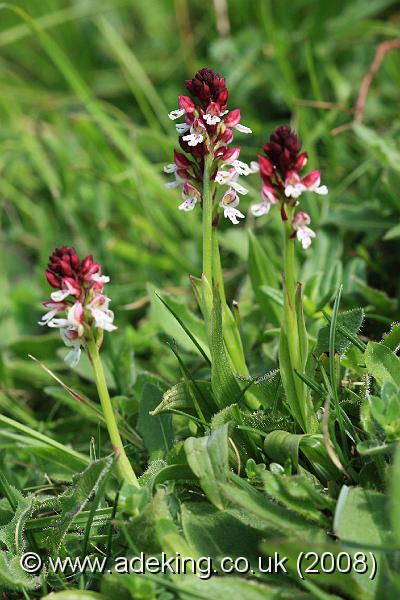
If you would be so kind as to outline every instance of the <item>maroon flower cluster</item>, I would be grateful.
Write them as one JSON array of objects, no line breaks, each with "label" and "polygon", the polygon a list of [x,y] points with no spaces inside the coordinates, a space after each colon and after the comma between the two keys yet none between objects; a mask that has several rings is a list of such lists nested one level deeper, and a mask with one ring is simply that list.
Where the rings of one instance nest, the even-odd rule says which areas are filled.
[{"label": "maroon flower cluster", "polygon": [[207,107],[210,102],[214,102],[218,104],[221,111],[225,110],[229,93],[226,87],[225,79],[216,73],[212,69],[206,68],[201,68],[191,80],[186,80],[185,84],[187,89],[192,95],[200,100],[204,107]]},{"label": "maroon flower cluster", "polygon": [[[285,125],[276,129],[271,135],[269,140],[263,147],[265,154],[258,157],[258,162],[262,183],[261,193],[263,202],[252,206],[252,212],[257,217],[269,212],[271,205],[280,203],[282,219],[287,220],[288,218],[285,206],[295,207],[298,203],[298,199],[303,192],[310,191],[325,196],[328,192],[327,186],[320,186],[320,172],[315,170],[302,177],[300,175],[308,160],[307,152],[301,152],[301,143],[296,133],[289,126]],[[308,214],[302,211],[293,216],[292,222],[294,235],[300,240],[305,249],[311,244],[311,238],[316,235],[308,226],[311,220]]]},{"label": "maroon flower cluster", "polygon": [[74,248],[64,247],[56,248],[49,258],[49,263],[45,273],[48,283],[57,290],[52,292],[49,300],[42,302],[47,311],[38,324],[59,329],[61,338],[67,347],[72,348],[64,359],[72,366],[76,366],[79,361],[86,331],[91,331],[93,327],[111,332],[117,328],[113,324],[114,314],[109,308],[110,299],[104,294],[104,284],[109,281],[109,277],[101,275],[101,265],[93,260],[91,255],[87,256],[81,262]]},{"label": "maroon flower cluster", "polygon": [[54,288],[69,291],[72,296],[80,297],[83,290],[89,286],[97,285],[97,281],[93,281],[93,275],[100,274],[101,268],[100,264],[93,261],[93,256],[89,255],[81,261],[73,247],[65,247],[56,248],[50,257],[46,273],[47,282]]},{"label": "maroon flower cluster", "polygon": [[[202,186],[204,177],[205,157],[210,155],[212,163],[210,178],[221,185],[228,185],[229,189],[221,202],[225,215],[237,224],[237,217],[244,217],[235,208],[239,202],[237,194],[248,192],[235,181],[239,175],[247,175],[252,172],[249,166],[239,160],[240,147],[228,148],[233,140],[233,128],[245,134],[252,131],[240,123],[240,109],[227,111],[227,101],[229,93],[224,78],[208,68],[203,68],[190,80],[186,80],[186,86],[192,97],[179,95],[179,109],[171,111],[169,115],[170,119],[184,118],[184,122],[176,125],[180,146],[183,152],[174,151],[174,162],[164,168],[165,173],[175,173],[175,181],[168,183],[167,187],[182,186],[183,203],[178,208],[187,211],[192,210],[197,202],[202,202]],[[225,172],[220,166],[230,166]]]}]

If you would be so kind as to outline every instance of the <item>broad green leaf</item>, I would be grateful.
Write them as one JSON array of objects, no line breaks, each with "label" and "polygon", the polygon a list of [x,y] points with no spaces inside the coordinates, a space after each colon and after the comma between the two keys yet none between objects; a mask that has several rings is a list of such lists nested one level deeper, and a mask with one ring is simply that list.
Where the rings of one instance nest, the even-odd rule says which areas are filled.
[{"label": "broad green leaf", "polygon": [[[149,295],[151,300],[151,311],[150,316],[167,335],[171,337],[181,346],[186,350],[191,352],[200,353],[196,346],[171,312],[163,302],[157,296],[155,288],[148,284]],[[175,300],[172,296],[158,292],[163,301],[177,314],[179,318],[187,329],[196,340],[206,355],[210,355],[206,339],[206,334],[203,321],[191,312],[184,302]]]},{"label": "broad green leaf", "polygon": [[230,363],[228,359],[223,339],[221,307],[221,301],[218,294],[214,294],[214,298],[213,307],[211,315],[211,355],[212,359],[211,380],[213,395],[219,408],[235,403],[241,396],[241,391],[237,381],[232,371]]},{"label": "broad green leaf", "polygon": [[264,447],[266,454],[273,460],[283,465],[288,458],[290,458],[295,469],[299,468],[298,467],[299,453],[300,443],[305,434],[294,434],[281,430],[277,430],[269,433],[265,438]]},{"label": "broad green leaf", "polygon": [[386,334],[384,334],[383,340],[383,344],[394,352],[397,353],[400,346],[400,323],[396,323],[398,322],[392,324],[390,331]]},{"label": "broad green leaf", "polygon": [[389,499],[391,523],[397,546],[400,546],[400,445],[398,445],[395,453],[390,475],[389,484]]},{"label": "broad green leaf", "polygon": [[400,359],[387,347],[383,343],[369,342],[364,355],[367,369],[369,374],[373,376],[381,386],[386,381],[390,381],[397,386],[400,386]]},{"label": "broad green leaf", "polygon": [[160,388],[150,383],[144,385],[140,401],[139,414],[137,429],[142,436],[146,448],[149,453],[150,460],[161,458],[167,453],[173,442],[174,434],[172,426],[171,414],[161,414],[149,415],[160,403],[163,397],[163,393]]},{"label": "broad green leaf", "polygon": [[379,290],[367,285],[365,282],[355,277],[354,283],[357,290],[363,297],[367,302],[374,306],[376,310],[385,314],[392,314],[396,310],[398,303],[396,299],[390,298],[386,292],[382,290]]},{"label": "broad green leaf", "polygon": [[53,549],[54,553],[58,553],[66,535],[74,520],[85,508],[93,494],[95,494],[109,473],[114,461],[110,458],[93,461],[82,473],[73,477],[71,486],[57,499],[60,506],[57,519],[55,520],[51,529],[48,533],[48,546]]},{"label": "broad green leaf", "polygon": [[223,509],[225,505],[224,499],[219,490],[219,483],[227,480],[229,469],[228,446],[228,425],[224,425],[207,436],[199,438],[189,437],[185,442],[184,447],[189,465],[195,475],[199,478],[201,486],[212,504],[218,508]]},{"label": "broad green leaf", "polygon": [[248,524],[253,522],[254,526],[265,532],[277,534],[280,536],[288,536],[291,538],[307,535],[315,536],[321,540],[326,538],[318,528],[302,516],[298,515],[268,498],[249,484],[238,477],[232,474],[230,482],[220,484],[221,491],[231,504],[245,513]]},{"label": "broad green leaf", "polygon": [[281,311],[278,305],[261,291],[262,286],[268,286],[273,287],[277,281],[277,272],[264,249],[257,238],[251,230],[249,230],[249,244],[248,265],[251,282],[254,293],[258,302],[265,312],[267,319],[275,324],[279,324]]},{"label": "broad green leaf", "polygon": [[375,580],[368,579],[372,568],[371,558],[368,554],[368,573],[358,575],[358,583],[363,587],[365,598],[371,599],[380,598],[392,598],[395,593],[390,581],[389,566],[392,555],[379,552],[379,548],[387,549],[394,545],[388,510],[388,501],[384,494],[371,490],[361,488],[343,486],[337,504],[334,521],[334,531],[343,545],[350,544],[353,552],[370,552],[371,547],[378,565]]},{"label": "broad green leaf", "polygon": [[222,576],[202,580],[197,576],[186,576],[175,580],[176,591],[180,600],[206,600],[210,598],[228,598],[244,600],[279,600],[301,600],[301,595],[298,596],[291,588],[280,587],[278,592],[274,586],[247,580],[236,576]]},{"label": "broad green leaf", "polygon": [[72,589],[59,592],[53,592],[47,595],[42,597],[42,600],[107,600],[107,597],[100,593],[86,590],[76,590]]},{"label": "broad green leaf", "polygon": [[[361,307],[337,314],[337,325],[344,327],[353,335],[357,335],[361,327],[364,317],[364,312]],[[329,352],[329,341],[330,323],[320,329],[318,333],[317,343],[314,352],[317,356]],[[341,355],[345,354],[349,348],[351,343],[347,337],[336,328],[335,339],[335,351]]]},{"label": "broad green leaf", "polygon": [[261,476],[266,492],[273,498],[289,509],[322,527],[330,527],[330,521],[322,511],[327,510],[332,511],[335,505],[334,500],[323,494],[322,485],[318,488],[312,479],[303,475],[291,476],[287,476],[283,474],[276,474],[269,471],[262,471]]},{"label": "broad green leaf", "polygon": [[184,534],[190,545],[194,547],[200,556],[209,556],[214,558],[226,556],[238,556],[257,557],[257,548],[262,536],[259,531],[245,525],[233,515],[233,511],[228,512],[220,510],[205,502],[187,502],[182,505],[182,525]]},{"label": "broad green leaf", "polygon": [[388,230],[385,234],[383,238],[385,240],[389,240],[396,239],[400,237],[400,224],[396,224]]},{"label": "broad green leaf", "polygon": [[[167,412],[171,409],[178,409],[193,410],[193,400],[188,390],[188,384],[185,382],[179,382],[163,394],[161,402],[157,406],[150,414],[153,416],[163,412]],[[211,387],[209,382],[202,380],[198,380],[194,382],[203,394],[204,393],[207,397],[210,393]]]}]

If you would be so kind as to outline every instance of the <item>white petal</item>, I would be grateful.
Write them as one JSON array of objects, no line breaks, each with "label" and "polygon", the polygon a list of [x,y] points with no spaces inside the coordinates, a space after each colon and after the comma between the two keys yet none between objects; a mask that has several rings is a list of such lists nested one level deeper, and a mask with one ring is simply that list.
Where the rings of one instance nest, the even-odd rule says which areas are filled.
[{"label": "white petal", "polygon": [[269,212],[271,205],[272,204],[266,201],[262,202],[251,206],[251,210],[252,214],[256,217],[259,217]]},{"label": "white petal", "polygon": [[238,218],[245,218],[245,215],[244,215],[237,209],[231,206],[227,207],[225,207],[224,212],[224,216],[225,218],[229,218],[232,223],[236,225],[237,224],[239,224]]},{"label": "white petal", "polygon": [[70,324],[69,320],[64,318],[55,319],[53,318],[52,320],[48,322],[48,326],[54,328],[61,328],[68,327]]},{"label": "white petal", "polygon": [[317,194],[322,195],[327,195],[328,193],[328,189],[326,185],[323,185],[318,187],[314,190]]},{"label": "white petal", "polygon": [[250,168],[252,173],[256,173],[259,172],[259,165],[257,161],[251,161],[250,164]]},{"label": "white petal", "polygon": [[196,133],[192,133],[185,136],[183,136],[183,140],[187,141],[189,146],[193,147],[200,143],[202,143],[204,138],[202,134]]},{"label": "white petal", "polygon": [[51,322],[53,318],[59,311],[58,309],[52,309],[43,315],[41,319],[38,323],[38,324],[42,326],[47,325]]},{"label": "white petal", "polygon": [[78,364],[80,359],[81,353],[81,349],[79,345],[69,352],[68,352],[64,359],[64,360],[71,368],[75,368]]},{"label": "white petal", "polygon": [[183,183],[183,180],[180,180],[176,179],[170,182],[165,183],[165,187],[170,189],[175,188],[179,186]]},{"label": "white petal", "polygon": [[220,117],[215,115],[207,114],[206,113],[203,117],[204,121],[209,125],[214,125],[221,121]]},{"label": "white petal", "polygon": [[246,195],[248,192],[248,190],[235,181],[230,181],[229,184],[234,190],[243,195]]},{"label": "white petal", "polygon": [[174,162],[170,164],[166,165],[163,167],[163,171],[166,173],[172,173],[176,172],[177,168],[177,167]]},{"label": "white petal", "polygon": [[174,120],[184,115],[185,114],[185,110],[183,109],[178,109],[171,111],[168,115],[168,117],[172,120]]},{"label": "white petal", "polygon": [[176,129],[179,134],[183,134],[184,133],[190,129],[190,126],[185,123],[180,123],[182,124],[176,124]]},{"label": "white petal", "polygon": [[215,177],[215,181],[220,184],[222,185],[227,183],[229,180],[231,176],[231,175],[229,172],[220,170],[221,171],[217,171],[217,173]]},{"label": "white petal", "polygon": [[298,183],[294,185],[289,185],[285,187],[285,194],[287,197],[298,198],[303,192],[307,190],[307,189],[302,183]]},{"label": "white petal", "polygon": [[239,123],[234,128],[240,132],[243,133],[248,134],[252,133],[252,130],[250,128]]},{"label": "white petal", "polygon": [[59,290],[52,293],[51,294],[51,299],[56,302],[60,302],[62,301],[69,296],[71,292],[68,290]]},{"label": "white petal", "polygon": [[185,199],[184,202],[181,203],[178,208],[180,210],[186,211],[187,212],[193,210],[196,204],[197,199],[193,197],[191,198]]},{"label": "white petal", "polygon": [[236,171],[239,175],[243,175],[246,176],[252,173],[252,171],[250,167],[245,163],[239,160],[236,160],[232,163]]},{"label": "white petal", "polygon": [[99,283],[107,283],[110,281],[110,277],[105,275],[93,274],[91,278],[91,280]]}]

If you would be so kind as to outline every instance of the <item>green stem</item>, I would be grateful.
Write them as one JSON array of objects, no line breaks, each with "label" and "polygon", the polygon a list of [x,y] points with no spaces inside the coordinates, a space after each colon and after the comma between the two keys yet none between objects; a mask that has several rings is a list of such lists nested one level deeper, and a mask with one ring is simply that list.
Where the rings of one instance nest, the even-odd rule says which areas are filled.
[{"label": "green stem", "polygon": [[212,233],[213,209],[212,184],[210,180],[212,163],[212,157],[210,154],[205,156],[203,180],[203,252],[203,273],[212,289],[213,283],[212,256]]},{"label": "green stem", "polygon": [[140,487],[134,471],[126,455],[115,417],[106,382],[103,366],[97,346],[94,340],[90,340],[87,344],[86,348],[93,368],[97,388],[110,439],[117,458],[116,464],[120,480],[135,486]]},{"label": "green stem", "polygon": [[[219,246],[217,229],[213,228],[212,234],[213,252],[213,274],[215,283],[218,287],[218,290],[221,301],[222,317],[222,326],[225,345],[234,368],[237,373],[244,376],[249,376],[245,358],[244,351],[239,329],[235,319],[227,303],[224,285]],[[258,401],[251,392],[247,392],[245,396],[246,403],[250,409],[256,409],[260,406]]]},{"label": "green stem", "polygon": [[282,329],[282,333],[286,338],[289,365],[286,362],[281,364],[282,377],[284,383],[286,394],[294,416],[303,430],[308,433],[310,422],[308,399],[304,384],[302,380],[296,376],[296,372],[301,373],[302,371],[300,344],[300,337],[299,327],[297,319],[296,300],[296,283],[295,256],[294,239],[291,240],[293,208],[287,208],[288,220],[283,223],[284,245],[284,305]]}]

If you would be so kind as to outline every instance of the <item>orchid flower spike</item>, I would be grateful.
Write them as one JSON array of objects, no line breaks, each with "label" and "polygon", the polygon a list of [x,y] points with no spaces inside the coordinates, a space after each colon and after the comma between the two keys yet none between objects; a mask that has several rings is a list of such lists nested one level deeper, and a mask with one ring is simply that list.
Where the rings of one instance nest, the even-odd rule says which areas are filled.
[{"label": "orchid flower spike", "polygon": [[213,206],[214,216],[216,218],[220,207],[233,224],[239,223],[238,218],[244,217],[235,207],[238,202],[237,194],[246,194],[247,190],[238,180],[239,176],[246,176],[254,172],[254,165],[248,165],[240,159],[240,146],[230,147],[234,138],[233,130],[243,133],[251,133],[251,129],[241,123],[241,114],[239,109],[227,110],[227,103],[229,94],[224,78],[209,68],[203,68],[198,71],[192,79],[186,81],[186,87],[191,96],[180,95],[178,99],[178,108],[169,112],[169,118],[174,121],[181,118],[183,120],[175,125],[179,138],[179,142],[182,152],[174,151],[174,162],[164,166],[164,172],[173,174],[174,179],[166,184],[167,187],[182,187],[183,202],[177,207],[184,212],[192,211],[198,205],[203,206],[202,196],[204,180],[205,158],[211,158],[212,162],[210,180],[215,191],[220,185],[228,187],[219,203],[216,197]]},{"label": "orchid flower spike", "polygon": [[80,359],[82,346],[90,339],[102,340],[99,334],[103,331],[113,331],[117,327],[113,324],[114,314],[109,308],[110,299],[104,293],[104,285],[109,282],[109,277],[102,274],[100,264],[94,261],[91,255],[80,260],[74,248],[68,247],[61,247],[55,249],[50,258],[45,274],[48,282],[56,291],[51,292],[50,299],[42,303],[48,310],[39,322],[40,325],[59,329],[61,338],[66,346],[71,348],[64,360],[72,367],[76,367]]},{"label": "orchid flower spike", "polygon": [[[307,164],[308,156],[306,152],[302,152],[299,137],[288,125],[277,127],[271,135],[269,140],[263,147],[265,154],[258,157],[258,168],[262,182],[261,194],[262,202],[251,207],[252,214],[257,217],[267,214],[273,204],[280,204],[282,219],[287,220],[287,208],[293,213],[293,209],[299,204],[301,195],[306,192],[313,192],[320,195],[328,195],[328,189],[326,185],[321,185],[321,178],[319,170],[314,170],[304,176],[300,174]],[[303,248],[308,248],[316,234],[309,228],[310,218],[307,213],[300,211],[292,219],[294,235],[302,244]],[[255,167],[252,163],[249,167],[256,171]]]}]

